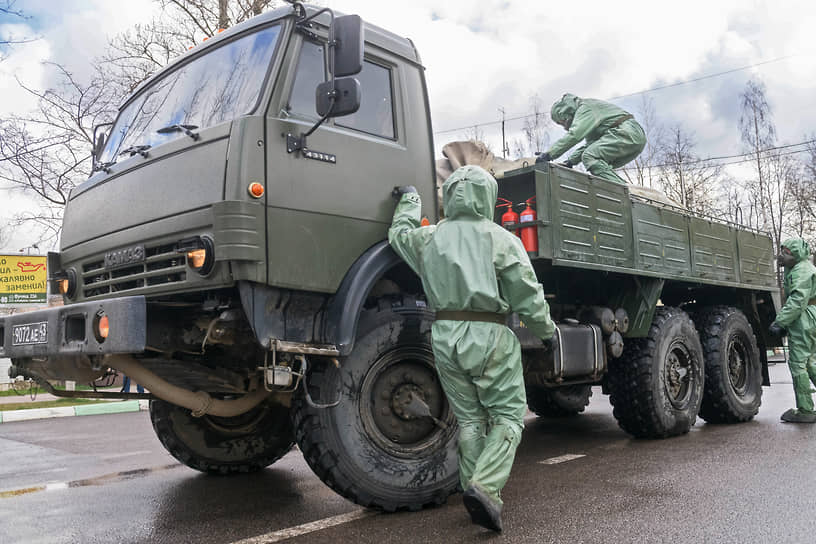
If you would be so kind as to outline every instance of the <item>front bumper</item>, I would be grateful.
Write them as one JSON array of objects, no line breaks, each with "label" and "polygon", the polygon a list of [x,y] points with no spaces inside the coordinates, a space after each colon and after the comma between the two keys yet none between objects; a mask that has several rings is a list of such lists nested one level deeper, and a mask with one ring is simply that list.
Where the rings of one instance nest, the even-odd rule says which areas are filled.
[{"label": "front bumper", "polygon": [[[146,339],[146,302],[144,296],[131,296],[77,304],[0,317],[0,357],[17,358],[39,358],[72,355],[96,355],[138,353],[145,351]],[[107,315],[109,324],[109,334],[107,338],[100,340],[94,330],[99,315]]]}]

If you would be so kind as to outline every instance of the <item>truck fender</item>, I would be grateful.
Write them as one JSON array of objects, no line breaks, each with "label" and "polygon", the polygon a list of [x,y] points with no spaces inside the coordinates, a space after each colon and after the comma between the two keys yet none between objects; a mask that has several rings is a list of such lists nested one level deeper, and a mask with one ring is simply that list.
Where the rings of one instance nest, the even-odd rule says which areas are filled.
[{"label": "truck fender", "polygon": [[329,302],[326,315],[325,338],[326,343],[335,345],[342,356],[348,355],[353,348],[359,317],[367,296],[371,290],[387,271],[403,263],[402,259],[395,253],[385,239],[370,248],[360,256],[345,275],[337,292]]}]

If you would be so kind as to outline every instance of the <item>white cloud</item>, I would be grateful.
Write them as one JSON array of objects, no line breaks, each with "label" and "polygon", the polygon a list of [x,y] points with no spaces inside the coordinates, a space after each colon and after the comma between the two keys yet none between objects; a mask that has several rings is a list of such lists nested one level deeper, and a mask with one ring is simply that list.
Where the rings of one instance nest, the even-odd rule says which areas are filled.
[{"label": "white cloud", "polygon": [[[322,3],[345,13],[357,13],[366,20],[414,40],[426,68],[435,131],[499,120],[498,108],[503,106],[509,117],[527,113],[529,98],[537,92],[548,106],[565,92],[598,98],[608,98],[708,75],[787,56],[792,58],[651,93],[658,118],[669,126],[679,123],[697,136],[699,155],[725,155],[742,151],[737,128],[739,94],[751,74],[764,79],[782,143],[799,142],[804,134],[816,132],[816,110],[812,106],[813,83],[816,79],[816,50],[812,38],[812,21],[816,20],[816,4],[810,0],[790,0],[782,7],[770,0],[690,0],[680,3],[626,0],[616,2],[580,1],[559,4],[537,0],[415,0],[408,2],[387,2],[380,0],[330,0]],[[11,99],[0,101],[0,112],[22,109],[28,104],[20,93],[10,94],[8,73],[15,73],[34,84],[44,84],[40,60],[66,61],[78,70],[87,68],[89,59],[101,53],[108,38],[137,22],[148,20],[156,8],[154,1],[63,0],[55,11],[53,0],[29,0],[25,7],[39,25],[35,29],[43,40],[16,48],[12,57],[0,66],[0,90]],[[498,125],[483,127],[495,150],[500,148]],[[446,141],[461,137],[464,131],[437,135],[437,149]],[[636,113],[640,95],[617,102]],[[508,123],[509,140],[518,135],[522,122]],[[558,128],[551,137],[562,134]]]}]

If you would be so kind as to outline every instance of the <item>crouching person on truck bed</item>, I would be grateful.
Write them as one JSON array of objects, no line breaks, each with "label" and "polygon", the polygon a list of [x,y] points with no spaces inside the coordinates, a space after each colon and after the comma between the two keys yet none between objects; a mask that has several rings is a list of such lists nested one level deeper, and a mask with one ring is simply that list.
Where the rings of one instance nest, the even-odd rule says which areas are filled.
[{"label": "crouching person on truck bed", "polygon": [[569,168],[582,162],[587,170],[593,175],[618,183],[627,183],[613,171],[623,166],[636,158],[642,151],[646,142],[645,132],[631,114],[613,104],[596,99],[580,98],[571,94],[564,94],[560,100],[553,104],[551,111],[551,119],[569,132],[560,139],[546,152],[538,156],[536,163],[555,160],[583,139],[587,142],[571,154],[564,164]]},{"label": "crouching person on truck bed", "polygon": [[816,386],[816,296],[816,269],[808,259],[810,252],[807,242],[799,238],[791,238],[783,243],[776,261],[785,268],[784,280],[785,304],[770,327],[771,335],[781,336],[787,333],[789,348],[789,367],[792,377],[796,408],[787,411],[780,417],[783,421],[797,423],[816,423],[816,413],[812,399],[811,382]]},{"label": "crouching person on truck bed", "polygon": [[517,311],[527,327],[544,341],[550,341],[555,329],[544,294],[520,240],[492,221],[498,188],[496,180],[480,166],[465,166],[456,170],[443,184],[443,204],[446,219],[435,226],[420,227],[421,200],[412,186],[394,188],[394,194],[399,200],[388,236],[391,246],[421,278],[429,307],[438,313],[432,328],[433,351],[440,381],[459,424],[459,469],[465,504],[473,522],[495,531],[501,531],[501,490],[507,481],[522,433],[526,402],[519,340],[505,324],[508,313]]}]

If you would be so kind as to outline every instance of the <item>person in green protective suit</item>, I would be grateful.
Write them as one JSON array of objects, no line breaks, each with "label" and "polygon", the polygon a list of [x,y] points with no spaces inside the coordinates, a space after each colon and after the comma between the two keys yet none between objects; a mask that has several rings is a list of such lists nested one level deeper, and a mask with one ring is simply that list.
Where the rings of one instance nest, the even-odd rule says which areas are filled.
[{"label": "person in green protective suit", "polygon": [[420,227],[421,200],[414,187],[395,187],[394,195],[400,197],[388,235],[391,246],[421,278],[429,307],[437,312],[432,329],[432,340],[436,366],[440,381],[459,424],[459,469],[465,504],[474,523],[501,532],[501,490],[508,480],[517,447],[521,439],[526,402],[519,340],[505,322],[509,312],[517,312],[529,330],[548,343],[555,330],[543,292],[520,239],[493,222],[498,186],[496,180],[481,167],[470,165],[455,170],[443,184],[443,202],[445,217],[438,225]]},{"label": "person in green protective suit", "polygon": [[783,421],[799,423],[816,423],[816,413],[812,399],[811,382],[816,386],[816,269],[809,259],[810,250],[807,242],[799,238],[792,238],[783,242],[777,261],[785,268],[784,287],[786,298],[785,304],[770,327],[771,335],[782,336],[787,332],[789,352],[789,367],[792,377],[796,407],[785,412],[781,417]]},{"label": "person in green protective suit", "polygon": [[569,168],[582,162],[587,170],[593,175],[618,183],[627,183],[613,171],[623,166],[636,158],[644,148],[646,141],[644,130],[631,114],[615,105],[596,99],[580,98],[571,94],[564,94],[562,98],[552,106],[551,115],[553,120],[569,132],[560,139],[546,152],[538,156],[536,163],[555,160],[583,139],[586,143],[574,151],[563,165]]}]

